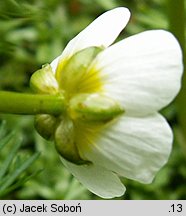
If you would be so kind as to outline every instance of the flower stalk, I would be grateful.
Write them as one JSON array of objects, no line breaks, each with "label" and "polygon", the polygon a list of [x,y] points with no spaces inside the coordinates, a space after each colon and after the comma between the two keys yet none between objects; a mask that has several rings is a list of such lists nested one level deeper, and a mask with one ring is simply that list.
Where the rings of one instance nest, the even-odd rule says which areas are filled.
[{"label": "flower stalk", "polygon": [[17,114],[25,114],[29,115],[42,114],[47,114],[58,115],[64,112],[64,99],[62,95],[52,95],[36,94],[32,94],[18,93],[12,92],[0,91],[0,112],[2,113]]}]

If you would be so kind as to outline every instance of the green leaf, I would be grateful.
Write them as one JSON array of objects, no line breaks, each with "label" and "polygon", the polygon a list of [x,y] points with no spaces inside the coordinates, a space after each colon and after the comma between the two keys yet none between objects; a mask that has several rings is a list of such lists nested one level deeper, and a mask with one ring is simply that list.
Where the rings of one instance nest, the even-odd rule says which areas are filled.
[{"label": "green leaf", "polygon": [[41,171],[41,169],[37,169],[31,174],[27,175],[26,171],[36,160],[39,156],[41,154],[37,152],[31,156],[27,157],[21,157],[18,153],[19,150],[21,153],[21,143],[22,139],[14,131],[6,135],[3,135],[7,133],[6,132],[5,123],[3,122],[0,126],[0,137],[4,136],[3,137],[0,141],[0,163],[1,161],[0,168],[0,197],[1,197],[8,194],[9,193],[22,185],[31,178],[36,175]]},{"label": "green leaf", "polygon": [[38,169],[40,170],[37,170],[31,174],[32,175],[22,177],[21,179],[11,186],[7,188],[4,190],[3,190],[2,194],[0,191],[0,196],[3,196],[9,193],[17,188],[21,186],[32,178],[37,175],[43,171],[43,169]]},{"label": "green leaf", "polygon": [[22,162],[22,165],[11,174],[7,180],[1,187],[0,190],[0,194],[1,196],[1,192],[11,185],[22,172],[26,170],[39,156],[41,154],[37,152],[38,153],[36,153],[32,156],[27,159],[27,160]]},{"label": "green leaf", "polygon": [[0,128],[0,137],[2,137],[4,133],[5,123],[5,121],[2,121]]},{"label": "green leaf", "polygon": [[0,142],[0,150],[2,150],[5,145],[10,142],[13,137],[14,137],[15,133],[13,132],[9,134],[3,138]]},{"label": "green leaf", "polygon": [[7,171],[16,154],[21,145],[21,140],[17,141],[15,145],[13,147],[9,154],[3,163],[0,168],[0,180],[1,182],[2,178]]}]

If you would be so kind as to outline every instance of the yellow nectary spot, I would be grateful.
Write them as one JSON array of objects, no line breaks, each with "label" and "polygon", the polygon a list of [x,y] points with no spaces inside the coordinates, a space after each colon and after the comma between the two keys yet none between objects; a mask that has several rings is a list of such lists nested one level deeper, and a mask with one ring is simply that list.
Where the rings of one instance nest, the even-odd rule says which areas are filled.
[{"label": "yellow nectary spot", "polygon": [[91,68],[83,78],[79,88],[79,91],[82,93],[93,93],[97,92],[101,93],[103,90],[103,86],[104,84],[102,78],[100,76],[100,71],[99,71],[95,68]]},{"label": "yellow nectary spot", "polygon": [[83,153],[89,150],[89,146],[96,142],[97,137],[98,139],[99,133],[105,126],[106,125],[99,122],[92,122],[74,121],[75,136],[76,144],[77,148],[81,158],[82,158],[85,160],[90,160],[84,156]]},{"label": "yellow nectary spot", "polygon": [[80,157],[86,161],[89,161],[89,158],[85,158],[87,157],[83,154],[91,150],[93,145],[95,146],[100,137],[100,136],[104,130],[105,130],[113,124],[115,124],[118,120],[120,118],[116,117],[116,118],[110,121],[105,123],[97,122],[90,122],[78,121],[74,121],[75,136],[76,144]]},{"label": "yellow nectary spot", "polygon": [[89,68],[89,67],[93,60],[96,56],[101,50],[100,48],[95,47],[92,47],[88,48],[78,52],[68,59],[62,60],[59,63],[56,72],[56,78],[58,82],[60,88],[65,91],[65,93],[68,98],[72,98],[74,95],[82,93],[93,93],[102,91],[103,87],[103,82],[100,76],[100,72],[94,68]]}]

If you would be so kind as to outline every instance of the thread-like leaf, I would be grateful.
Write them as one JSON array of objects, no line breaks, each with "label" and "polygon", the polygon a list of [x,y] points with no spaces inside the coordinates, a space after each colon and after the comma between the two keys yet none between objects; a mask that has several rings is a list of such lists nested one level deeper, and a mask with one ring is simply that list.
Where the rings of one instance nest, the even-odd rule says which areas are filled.
[{"label": "thread-like leaf", "polygon": [[2,121],[0,127],[0,136],[1,138],[5,130],[5,126],[6,122],[4,121]]},{"label": "thread-like leaf", "polygon": [[[5,156],[3,160],[1,157],[0,163],[1,161],[0,168],[0,197],[6,195],[12,191],[19,187],[31,178],[36,175],[42,170],[40,169],[36,170],[34,173],[27,175],[24,171],[31,166],[34,161],[38,158],[40,153],[36,153],[34,154],[30,157],[25,160],[25,157],[21,157],[17,154],[21,146],[21,143],[22,139],[16,135],[15,131],[12,132],[8,134],[6,132],[5,122],[3,121],[0,126],[0,154],[2,149],[5,148],[6,155]],[[9,151],[6,150],[7,147]]]},{"label": "thread-like leaf", "polygon": [[21,173],[27,169],[39,156],[41,154],[37,152],[38,153],[36,153],[30,157],[25,161],[24,160],[19,168],[18,168],[12,173],[10,175],[6,182],[3,183],[3,185],[1,185],[0,192],[0,196],[1,194],[1,193],[11,185]]},{"label": "thread-like leaf", "polygon": [[[18,140],[14,143],[16,143],[11,150],[9,154],[3,162],[1,166],[0,167],[0,182],[2,178],[8,169],[14,158],[17,152],[21,145],[21,139]],[[12,138],[12,136],[8,136],[12,139],[10,140],[13,141]]]},{"label": "thread-like leaf", "polygon": [[10,186],[1,192],[0,190],[0,196],[3,196],[9,193],[22,185],[28,181],[33,177],[37,175],[44,170],[42,169],[38,169],[40,170],[37,170],[33,173],[31,175],[22,177],[21,179],[14,184]]},{"label": "thread-like leaf", "polygon": [[11,133],[7,135],[3,138],[0,140],[0,150],[2,150],[5,145],[8,144],[15,135],[15,132],[11,132]]}]

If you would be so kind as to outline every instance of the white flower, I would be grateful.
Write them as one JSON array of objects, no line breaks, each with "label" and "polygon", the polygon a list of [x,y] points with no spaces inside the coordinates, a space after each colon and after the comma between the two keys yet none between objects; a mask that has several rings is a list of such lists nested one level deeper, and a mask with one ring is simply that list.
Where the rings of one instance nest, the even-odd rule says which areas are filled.
[{"label": "white flower", "polygon": [[[138,181],[142,183],[151,183],[154,177],[159,170],[167,161],[171,151],[173,138],[172,132],[164,117],[157,112],[170,103],[177,94],[180,88],[182,71],[182,56],[180,47],[177,41],[171,33],[163,30],[155,30],[147,31],[133,36],[111,45],[128,22],[131,14],[127,8],[120,7],[109,11],[99,17],[73,39],[69,42],[62,54],[51,63],[52,70],[58,82],[60,88],[74,95],[81,93],[99,93],[113,99],[118,102],[125,112],[121,115],[108,123],[104,127],[94,126],[87,124],[75,123],[75,132],[76,146],[80,156],[85,160],[92,162],[91,164],[77,165],[68,161],[63,158],[61,160],[74,176],[92,192],[104,198],[110,198],[120,196],[126,191],[118,176],[124,177]],[[73,68],[69,76],[65,71],[65,65],[71,57],[80,51],[89,47],[99,47],[102,49],[92,60],[81,77],[81,66],[79,73],[73,73]],[[74,66],[79,64],[75,61]],[[78,88],[82,90],[74,91]]]}]

